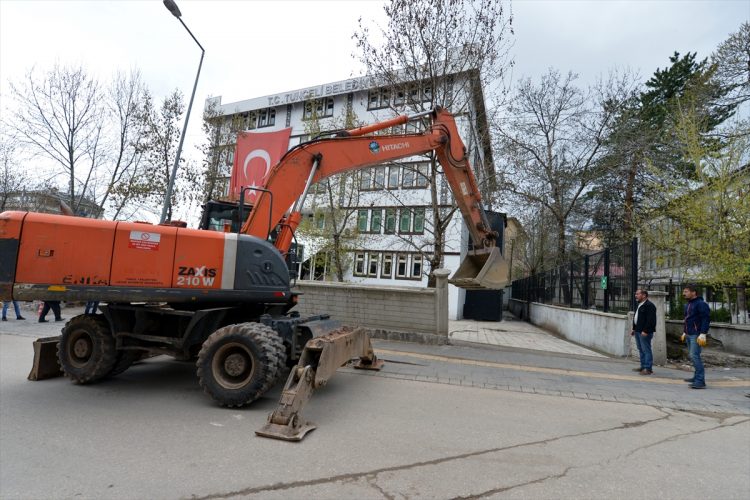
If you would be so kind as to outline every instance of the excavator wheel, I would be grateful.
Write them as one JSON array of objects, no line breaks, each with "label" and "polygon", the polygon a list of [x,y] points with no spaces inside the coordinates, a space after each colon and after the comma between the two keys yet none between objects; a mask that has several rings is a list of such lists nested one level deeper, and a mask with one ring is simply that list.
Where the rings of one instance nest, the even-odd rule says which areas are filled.
[{"label": "excavator wheel", "polygon": [[237,407],[251,403],[273,386],[286,362],[286,355],[282,340],[272,328],[259,323],[241,323],[220,328],[210,335],[201,348],[196,364],[199,383],[206,393],[222,406]]},{"label": "excavator wheel", "polygon": [[58,361],[66,377],[70,378],[74,383],[81,384],[91,383],[108,375],[116,363],[117,356],[115,340],[105,322],[89,315],[79,315],[68,321],[62,330],[62,334],[58,347]]}]

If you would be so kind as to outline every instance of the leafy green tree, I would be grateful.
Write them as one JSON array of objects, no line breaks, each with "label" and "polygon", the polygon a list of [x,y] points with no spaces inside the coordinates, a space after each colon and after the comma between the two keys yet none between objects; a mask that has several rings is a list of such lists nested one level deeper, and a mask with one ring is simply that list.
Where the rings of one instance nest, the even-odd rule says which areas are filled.
[{"label": "leafy green tree", "polygon": [[727,285],[737,286],[741,312],[746,310],[744,290],[750,282],[750,174],[747,165],[747,153],[750,148],[747,122],[736,122],[732,125],[741,133],[732,133],[719,150],[704,139],[710,128],[695,99],[691,100],[689,95],[681,99],[671,126],[682,152],[683,163],[691,165],[693,170],[689,177],[661,178],[650,187],[662,202],[641,215],[639,223],[642,242],[656,250],[660,265],[669,259],[682,269],[686,276],[719,287]]},{"label": "leafy green tree", "polygon": [[[669,58],[671,65],[663,69],[658,69],[639,92],[631,90],[623,106],[618,109],[616,117],[606,135],[603,164],[608,174],[597,179],[590,194],[594,202],[591,210],[594,227],[603,228],[611,241],[627,241],[634,236],[636,213],[640,206],[658,198],[658,194],[649,189],[664,180],[676,177],[689,178],[694,174],[692,165],[684,159],[674,119],[681,101],[688,95],[693,102],[696,115],[706,132],[713,131],[733,114],[737,104],[722,100],[729,90],[715,79],[717,66],[706,61],[696,61],[696,53],[689,53],[682,57],[677,52]],[[705,134],[699,137],[706,149],[716,149],[722,146],[715,135]],[[647,161],[651,167],[645,168]]]}]

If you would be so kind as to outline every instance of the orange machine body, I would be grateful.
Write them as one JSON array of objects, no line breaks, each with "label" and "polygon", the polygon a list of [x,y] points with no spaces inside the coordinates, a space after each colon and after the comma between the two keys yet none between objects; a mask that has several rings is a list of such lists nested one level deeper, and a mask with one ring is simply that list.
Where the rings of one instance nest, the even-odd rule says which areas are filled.
[{"label": "orange machine body", "polygon": [[[269,296],[278,299],[288,297],[288,281],[279,267],[283,262],[277,252],[269,243],[250,236],[140,223],[106,221],[70,216],[20,212],[6,212],[0,215],[0,258],[15,261],[15,266],[2,265],[3,269],[15,268],[15,276],[0,276],[0,293],[5,301],[12,297],[18,300],[45,299],[108,300],[121,302],[165,300],[182,302],[207,299],[211,291],[225,292],[216,295],[215,300],[231,300],[231,294],[247,288],[270,292]],[[238,258],[247,260],[256,256],[256,280],[236,280],[235,273]],[[249,255],[238,256],[238,248],[248,250]]]}]

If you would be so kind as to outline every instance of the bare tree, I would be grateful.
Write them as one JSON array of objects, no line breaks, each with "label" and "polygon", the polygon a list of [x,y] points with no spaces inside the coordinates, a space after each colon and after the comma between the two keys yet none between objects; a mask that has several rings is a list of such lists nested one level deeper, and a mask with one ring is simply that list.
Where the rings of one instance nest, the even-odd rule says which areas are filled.
[{"label": "bare tree", "polygon": [[75,210],[79,206],[93,172],[101,163],[105,149],[101,147],[103,120],[102,96],[98,82],[91,78],[82,67],[63,67],[56,65],[48,72],[38,79],[32,68],[20,84],[11,84],[11,93],[18,106],[10,123],[18,134],[19,139],[35,153],[56,163],[67,177],[69,205]]},{"label": "bare tree", "polygon": [[720,44],[712,56],[712,61],[717,67],[715,77],[721,86],[728,90],[726,98],[729,103],[741,103],[750,100],[750,22],[745,21],[741,24],[737,32],[730,35],[728,39]]},{"label": "bare tree", "polygon": [[[145,199],[154,206],[162,205],[174,163],[180,136],[179,122],[185,110],[182,93],[176,90],[162,100],[161,105],[157,108],[151,95],[146,91],[139,114],[139,121],[141,129],[137,151],[143,155],[144,173],[141,177],[142,184],[139,189]],[[178,202],[191,202],[200,188],[197,185],[198,174],[195,166],[180,157],[181,166],[175,181],[166,220],[172,220],[174,209]]]},{"label": "bare tree", "polygon": [[[480,138],[487,135],[484,90],[496,88],[508,66],[507,55],[510,45],[507,37],[512,33],[511,18],[501,0],[392,0],[384,8],[388,21],[377,37],[372,37],[369,29],[360,19],[358,31],[354,35],[358,50],[356,56],[364,65],[375,83],[388,97],[390,104],[397,112],[405,108],[417,112],[441,106],[448,108],[455,115],[472,112],[478,125],[473,132]],[[425,157],[430,165],[429,173],[430,207],[433,242],[431,251],[425,251],[431,268],[427,286],[435,286],[433,271],[443,265],[446,231],[456,208],[441,204],[438,179],[440,175],[435,155],[431,154]],[[489,164],[484,166],[491,170],[490,152],[482,150],[479,156]],[[418,250],[424,251],[421,245],[417,244]]]},{"label": "bare tree", "polygon": [[618,108],[613,102],[610,85],[602,84],[586,91],[575,85],[576,76],[570,73],[564,76],[552,68],[536,86],[529,78],[521,81],[507,111],[507,119],[495,123],[498,136],[498,155],[502,160],[502,167],[499,172],[502,190],[518,202],[542,205],[555,219],[557,244],[556,264],[562,264],[567,259],[566,238],[569,218],[579,206],[588,187],[602,172],[600,161],[603,151],[602,144],[609,125]]},{"label": "bare tree", "polygon": [[18,139],[4,126],[0,123],[0,212],[5,211],[10,197],[16,195],[29,185],[29,180],[18,164],[17,162],[19,145]]}]

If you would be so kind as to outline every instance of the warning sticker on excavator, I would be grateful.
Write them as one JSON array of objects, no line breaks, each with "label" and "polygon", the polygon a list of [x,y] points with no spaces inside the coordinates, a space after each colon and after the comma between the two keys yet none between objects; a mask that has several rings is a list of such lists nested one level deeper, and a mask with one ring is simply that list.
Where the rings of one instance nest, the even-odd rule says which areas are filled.
[{"label": "warning sticker on excavator", "polygon": [[139,231],[130,231],[129,248],[145,250],[158,250],[160,242],[160,234],[158,233]]}]

